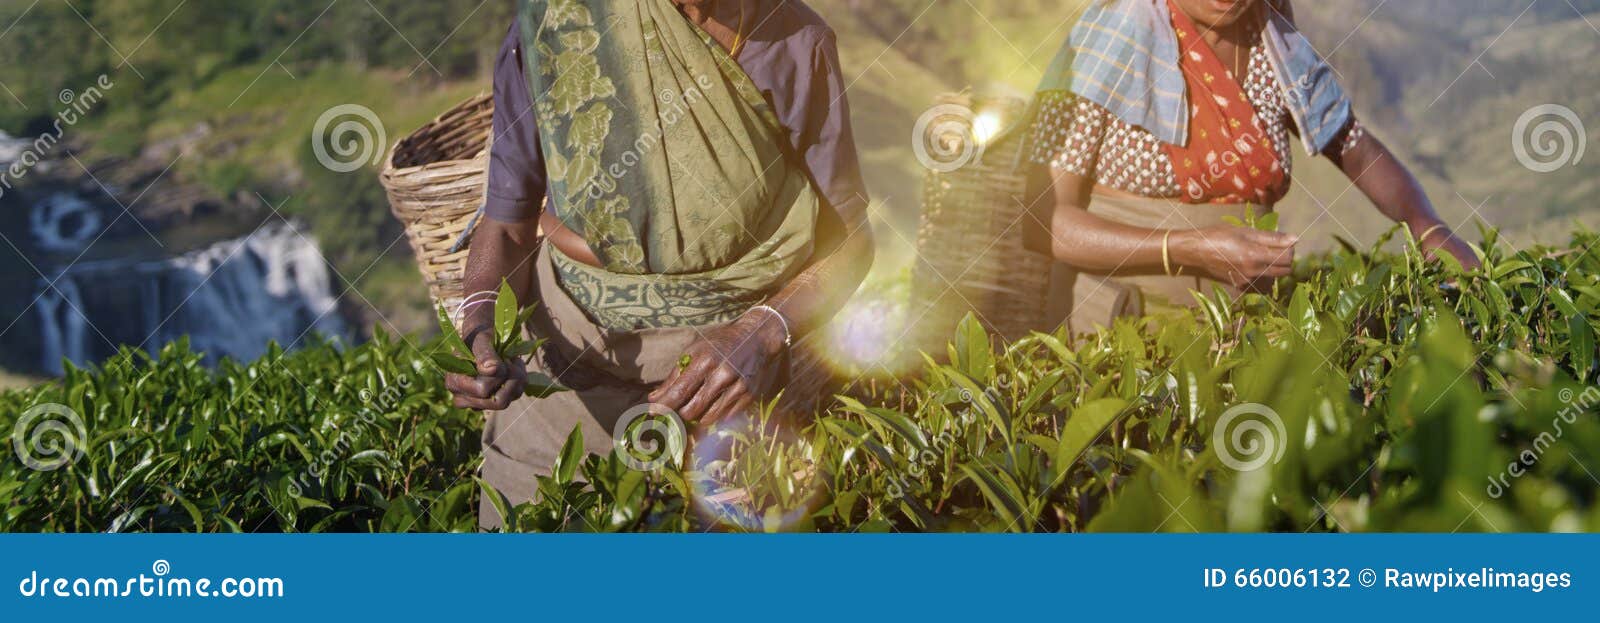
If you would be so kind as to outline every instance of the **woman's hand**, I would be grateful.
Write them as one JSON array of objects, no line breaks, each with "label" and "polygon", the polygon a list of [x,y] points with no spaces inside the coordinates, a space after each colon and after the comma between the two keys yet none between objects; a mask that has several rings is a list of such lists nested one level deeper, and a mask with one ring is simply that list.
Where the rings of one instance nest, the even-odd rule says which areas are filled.
[{"label": "woman's hand", "polygon": [[1172,232],[1169,242],[1171,255],[1179,265],[1196,269],[1208,277],[1240,287],[1246,286],[1259,279],[1270,279],[1290,275],[1298,237],[1280,232],[1263,231],[1245,227],[1223,225],[1194,230]]},{"label": "woman's hand", "polygon": [[710,423],[745,410],[772,387],[780,370],[780,358],[787,346],[784,324],[769,311],[751,310],[733,322],[701,331],[701,338],[686,350],[686,362],[649,396],[649,401],[672,409],[686,421]]},{"label": "woman's hand", "polygon": [[1475,251],[1464,241],[1455,235],[1452,230],[1441,221],[1433,221],[1425,221],[1421,224],[1408,226],[1411,232],[1418,242],[1418,246],[1430,256],[1436,257],[1442,252],[1448,252],[1468,271],[1481,267],[1481,263]]},{"label": "woman's hand", "polygon": [[1420,183],[1387,147],[1369,131],[1352,147],[1341,153],[1330,151],[1329,155],[1341,169],[1381,212],[1396,222],[1405,224],[1422,249],[1430,256],[1437,257],[1441,250],[1450,254],[1466,269],[1471,270],[1482,265],[1473,249],[1451,231],[1438,216]]},{"label": "woman's hand", "polygon": [[527,380],[526,364],[520,358],[509,361],[502,360],[494,348],[494,331],[486,326],[468,333],[467,338],[475,359],[478,372],[476,376],[448,373],[445,378],[447,389],[455,396],[454,403],[455,407],[489,411],[505,410],[518,398],[522,396]]},{"label": "woman's hand", "polygon": [[[481,219],[474,231],[465,270],[464,289],[477,295],[498,291],[502,283],[510,283],[519,302],[531,303],[534,299],[529,259],[538,251],[538,217],[522,222],[509,223],[490,218]],[[454,403],[456,407],[487,410],[503,410],[522,395],[527,379],[525,363],[521,361],[504,361],[495,353],[494,305],[486,302],[467,306],[461,323],[463,339],[472,352],[477,370],[477,375],[446,374],[446,387],[455,397]]]}]

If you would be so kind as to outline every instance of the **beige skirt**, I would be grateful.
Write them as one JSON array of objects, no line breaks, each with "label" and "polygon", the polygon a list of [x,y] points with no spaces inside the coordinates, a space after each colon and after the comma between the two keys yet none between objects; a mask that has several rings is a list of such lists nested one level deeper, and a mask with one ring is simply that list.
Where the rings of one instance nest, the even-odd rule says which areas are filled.
[{"label": "beige skirt", "polygon": [[[597,326],[561,285],[553,263],[554,246],[545,244],[534,260],[534,297],[539,303],[529,322],[528,331],[547,340],[539,352],[528,358],[528,371],[545,374],[571,390],[544,398],[522,397],[505,410],[488,414],[482,437],[482,477],[513,505],[532,500],[536,489],[536,476],[550,474],[557,455],[574,428],[581,428],[587,453],[604,455],[613,451],[613,431],[618,421],[631,409],[647,403],[647,395],[668,378],[703,326],[616,331]],[[781,361],[778,384],[784,390],[774,409],[779,418],[812,413],[825,398],[832,395],[836,381],[813,345],[800,343]],[[486,497],[480,504],[480,525],[485,529],[499,528],[501,519]]]},{"label": "beige skirt", "polygon": [[[698,336],[694,328],[685,327],[619,332],[597,326],[561,287],[552,264],[553,245],[544,244],[535,259],[535,300],[540,302],[529,323],[532,334],[547,340],[542,349],[528,360],[528,371],[545,374],[573,390],[543,398],[522,397],[505,410],[488,414],[483,433],[483,478],[514,505],[532,500],[536,486],[535,476],[549,474],[557,455],[574,427],[581,428],[587,452],[599,455],[613,451],[612,429],[626,411],[645,402],[651,389],[665,381],[690,343]],[[495,530],[502,521],[486,497],[480,505],[480,526]]]},{"label": "beige skirt", "polygon": [[[1214,286],[1220,286],[1231,294],[1238,295],[1238,288],[1199,276],[1170,276],[1160,275],[1116,276],[1086,272],[1057,261],[1053,267],[1047,305],[1047,319],[1051,329],[1065,325],[1071,335],[1079,335],[1110,326],[1116,318],[1140,316],[1164,307],[1191,307],[1197,304],[1190,292],[1197,291],[1209,294]],[[1186,204],[1170,199],[1143,198],[1094,194],[1087,210],[1092,214],[1127,225],[1153,229],[1190,230],[1225,224],[1225,215],[1243,219],[1250,207],[1246,204]]]}]

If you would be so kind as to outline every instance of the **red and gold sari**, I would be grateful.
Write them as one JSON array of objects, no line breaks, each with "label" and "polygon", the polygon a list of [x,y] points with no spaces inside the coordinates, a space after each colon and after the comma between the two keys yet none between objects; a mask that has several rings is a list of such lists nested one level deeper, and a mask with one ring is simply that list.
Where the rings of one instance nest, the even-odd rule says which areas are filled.
[{"label": "red and gold sari", "polygon": [[1189,136],[1186,145],[1164,144],[1187,202],[1270,205],[1281,199],[1287,187],[1288,179],[1261,121],[1238,81],[1204,41],[1192,20],[1175,6],[1171,6],[1172,23],[1177,35],[1180,52],[1179,67],[1185,78],[1190,109]]}]

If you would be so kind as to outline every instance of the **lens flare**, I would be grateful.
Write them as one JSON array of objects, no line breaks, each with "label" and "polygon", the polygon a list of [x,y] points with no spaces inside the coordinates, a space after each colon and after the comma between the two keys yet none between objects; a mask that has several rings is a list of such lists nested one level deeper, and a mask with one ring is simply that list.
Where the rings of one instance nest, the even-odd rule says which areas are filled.
[{"label": "lens flare", "polygon": [[843,308],[826,328],[826,347],[822,349],[823,358],[836,373],[845,378],[855,378],[865,373],[885,372],[889,373],[906,372],[915,364],[913,353],[907,353],[904,347],[909,337],[908,307],[905,296],[890,292],[863,290]]},{"label": "lens flare", "polygon": [[857,291],[824,327],[820,329],[808,347],[839,379],[855,380],[866,374],[910,372],[911,366],[902,367],[905,359],[915,359],[916,352],[905,353],[910,336],[910,299],[914,251],[909,247],[879,247],[877,261]]},{"label": "lens flare", "polygon": [[1002,118],[999,112],[994,110],[987,110],[978,114],[973,123],[973,133],[976,140],[981,144],[986,145],[1003,130]]},{"label": "lens flare", "polygon": [[[700,518],[718,529],[755,532],[779,532],[805,528],[801,525],[819,506],[822,497],[812,484],[812,470],[809,463],[795,460],[793,449],[806,447],[788,428],[760,422],[746,415],[727,418],[701,430],[690,450],[693,472],[690,482],[693,507]],[[741,484],[753,481],[762,483],[755,489],[780,494],[753,498]]]}]

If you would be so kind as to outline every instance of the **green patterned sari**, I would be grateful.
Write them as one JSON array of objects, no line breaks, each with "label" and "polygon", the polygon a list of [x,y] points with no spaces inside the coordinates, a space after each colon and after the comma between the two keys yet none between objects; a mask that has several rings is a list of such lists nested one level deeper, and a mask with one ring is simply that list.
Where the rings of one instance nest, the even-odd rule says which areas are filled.
[{"label": "green patterned sari", "polygon": [[772,110],[750,79],[722,47],[680,13],[670,0],[524,0],[522,6],[524,57],[547,168],[549,208],[568,227],[584,236],[605,268],[594,268],[553,252],[553,261],[564,289],[603,327],[616,330],[705,325],[728,321],[759,302],[802,270],[812,254],[819,198],[804,170],[786,158],[783,133]]}]

